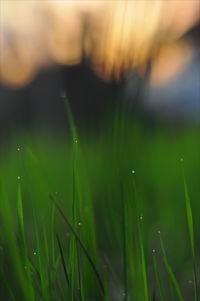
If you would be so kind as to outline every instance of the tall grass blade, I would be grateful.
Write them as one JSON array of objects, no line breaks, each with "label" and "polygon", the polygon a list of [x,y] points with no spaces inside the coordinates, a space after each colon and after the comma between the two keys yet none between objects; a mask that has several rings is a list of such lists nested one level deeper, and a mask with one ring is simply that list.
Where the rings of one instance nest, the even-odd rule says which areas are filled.
[{"label": "tall grass blade", "polygon": [[67,267],[65,261],[63,252],[62,247],[58,234],[56,232],[56,237],[58,245],[61,258],[61,260],[63,268],[66,281],[68,285],[69,288],[69,278],[67,270]]},{"label": "tall grass blade", "polygon": [[192,258],[193,264],[193,270],[194,288],[194,293],[195,301],[198,301],[199,299],[199,294],[197,274],[196,259],[195,245],[194,232],[193,216],[192,212],[191,203],[189,195],[188,188],[186,181],[183,164],[182,166],[183,176],[184,186],[185,200],[187,219],[188,227],[190,243],[191,247]]},{"label": "tall grass blade", "polygon": [[179,301],[184,301],[184,298],[178,283],[175,276],[169,263],[167,257],[164,245],[161,236],[160,238],[160,242],[163,255],[163,261],[167,272],[170,280],[173,285],[174,288],[177,294],[178,298]]},{"label": "tall grass blade", "polygon": [[144,291],[144,295],[145,301],[150,301],[150,299],[148,285],[147,275],[146,264],[145,254],[143,242],[143,238],[141,226],[140,224],[138,225],[139,233],[140,248],[141,258],[142,271],[143,279]]},{"label": "tall grass blade", "polygon": [[88,260],[95,274],[98,281],[103,295],[105,294],[103,283],[101,279],[100,275],[95,265],[95,264],[89,254],[79,237],[77,233],[76,232],[60,207],[55,200],[52,195],[49,195],[50,198],[55,205],[58,211],[62,217],[63,219],[66,223],[76,239],[84,253]]},{"label": "tall grass blade", "polygon": [[161,301],[165,301],[164,293],[162,283],[160,277],[159,269],[155,253],[153,256],[153,257],[154,273],[155,271],[156,280],[158,287],[159,292]]}]

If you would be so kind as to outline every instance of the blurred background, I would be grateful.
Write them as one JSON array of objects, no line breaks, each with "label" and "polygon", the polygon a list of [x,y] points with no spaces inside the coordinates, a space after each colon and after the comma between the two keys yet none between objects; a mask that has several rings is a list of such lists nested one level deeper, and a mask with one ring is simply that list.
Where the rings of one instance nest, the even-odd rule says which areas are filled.
[{"label": "blurred background", "polygon": [[[85,301],[103,300],[119,301],[183,301],[198,301],[200,294],[199,249],[200,221],[199,216],[200,134],[200,41],[199,0],[117,1],[18,1],[1,1],[0,36],[0,182],[3,187],[0,191],[1,200],[0,207],[0,259],[2,263],[0,271],[0,299],[5,300],[24,300],[65,300],[69,296],[70,300]],[[49,199],[49,192],[53,195],[73,225],[97,267],[108,295],[103,299],[98,281],[84,253],[57,212]],[[67,291],[61,259],[55,236],[55,231],[59,234],[69,270],[70,286]],[[32,277],[26,274],[29,264]],[[25,259],[20,257],[22,252],[26,249]],[[164,252],[161,244],[162,238],[164,242]]]},{"label": "blurred background", "polygon": [[[5,1],[1,2],[1,39],[0,46],[1,50],[0,95],[0,122],[1,136],[5,135],[19,127],[26,129],[42,127],[57,134],[66,127],[66,111],[63,99],[67,98],[69,102],[77,124],[96,128],[121,103],[135,114],[144,116],[143,121],[148,123],[158,120],[167,124],[199,124],[200,118],[200,88],[199,84],[200,56],[200,30],[198,9],[199,1],[186,1],[182,4],[176,1],[170,1],[167,7],[162,0],[149,7],[148,1],[119,1],[115,3],[94,1],[90,3],[84,0],[81,4],[77,2],[65,1],[56,3],[55,1],[36,3],[32,0],[25,5]],[[33,21],[35,17],[37,21],[37,25]]]}]

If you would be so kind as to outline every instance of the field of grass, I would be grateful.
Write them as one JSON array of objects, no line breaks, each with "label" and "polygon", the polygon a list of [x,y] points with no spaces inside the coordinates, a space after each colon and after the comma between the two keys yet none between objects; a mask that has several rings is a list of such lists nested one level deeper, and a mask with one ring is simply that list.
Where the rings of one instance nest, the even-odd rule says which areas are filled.
[{"label": "field of grass", "polygon": [[36,135],[19,135],[13,143],[1,150],[0,163],[0,300],[4,301],[75,301],[196,301],[200,300],[199,256],[200,246],[200,193],[199,189],[200,169],[200,150],[199,129],[192,128],[182,129],[153,126],[134,120],[128,114],[118,113],[107,122],[104,128],[95,137],[94,133],[78,133],[72,121],[70,121],[70,130],[67,135],[52,142]]}]

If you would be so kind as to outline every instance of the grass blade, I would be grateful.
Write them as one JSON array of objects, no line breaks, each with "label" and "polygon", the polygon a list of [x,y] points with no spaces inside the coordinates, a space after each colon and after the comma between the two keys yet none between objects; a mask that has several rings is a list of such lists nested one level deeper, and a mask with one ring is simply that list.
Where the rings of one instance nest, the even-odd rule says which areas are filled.
[{"label": "grass blade", "polygon": [[88,260],[95,274],[98,281],[103,295],[105,294],[103,283],[101,279],[100,275],[93,261],[85,247],[80,239],[78,235],[72,226],[70,222],[60,207],[55,200],[51,194],[50,196],[49,196],[52,201],[55,205],[56,207],[63,219],[66,223],[71,231],[75,237],[80,246]]},{"label": "grass blade", "polygon": [[178,298],[178,300],[183,301],[184,301],[184,297],[183,296],[180,288],[175,276],[169,263],[167,258],[166,253],[163,242],[161,236],[160,238],[160,242],[163,255],[163,259],[165,267],[171,282],[172,283],[175,290],[177,294]]},{"label": "grass blade", "polygon": [[156,256],[157,255],[153,254],[153,260],[154,270],[156,278],[156,280],[158,287],[159,292],[161,301],[164,301],[165,300],[164,295],[164,293],[160,277],[159,269],[157,261]]},{"label": "grass blade", "polygon": [[56,234],[56,237],[60,253],[62,265],[63,267],[64,273],[66,280],[66,281],[69,287],[69,278],[66,265],[63,252],[60,240],[58,234]]}]

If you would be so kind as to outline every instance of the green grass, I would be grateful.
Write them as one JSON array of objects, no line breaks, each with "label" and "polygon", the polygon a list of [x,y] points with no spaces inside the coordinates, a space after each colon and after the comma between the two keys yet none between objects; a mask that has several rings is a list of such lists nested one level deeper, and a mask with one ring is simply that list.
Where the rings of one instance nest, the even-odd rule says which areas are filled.
[{"label": "green grass", "polygon": [[41,301],[121,301],[199,301],[199,252],[200,222],[199,215],[200,205],[199,200],[200,152],[199,129],[192,128],[171,130],[160,126],[154,128],[134,119],[128,114],[118,113],[111,117],[97,137],[88,132],[78,131],[75,126],[69,109],[67,107],[70,127],[69,133],[53,142],[38,134],[20,135],[8,146],[1,150],[0,167],[0,300]]}]

